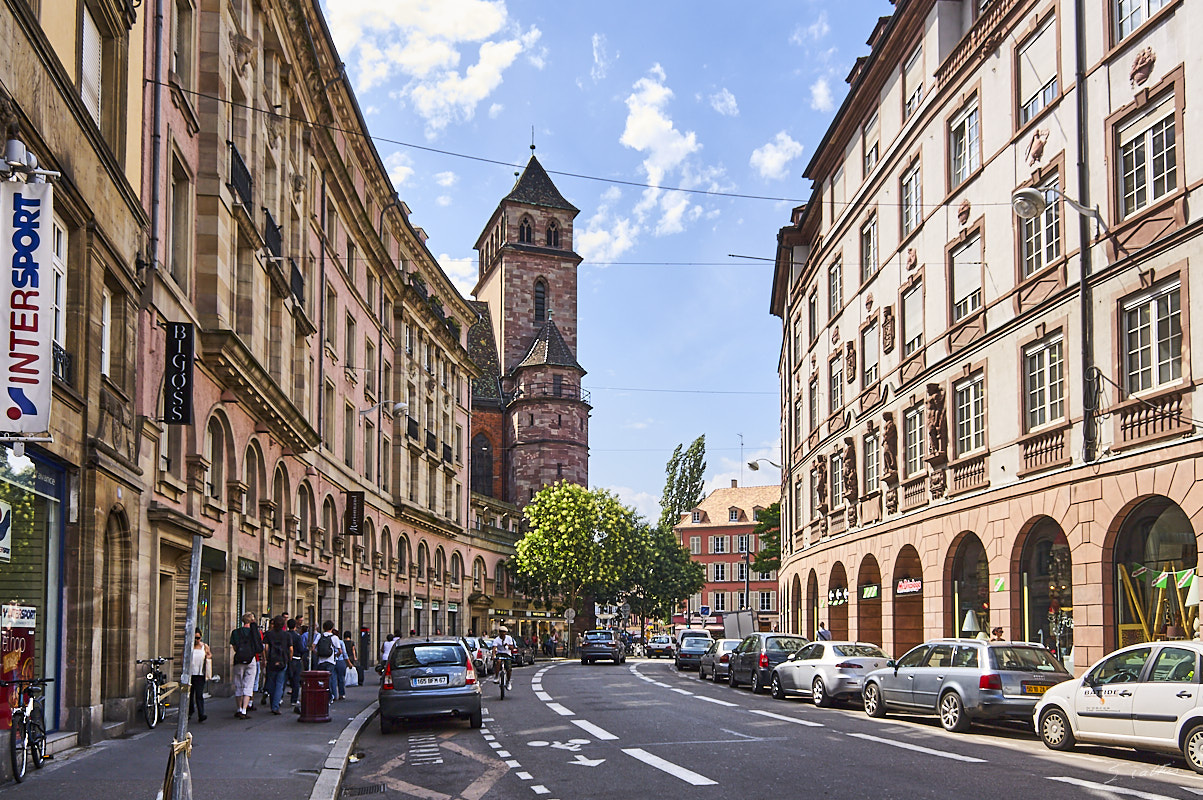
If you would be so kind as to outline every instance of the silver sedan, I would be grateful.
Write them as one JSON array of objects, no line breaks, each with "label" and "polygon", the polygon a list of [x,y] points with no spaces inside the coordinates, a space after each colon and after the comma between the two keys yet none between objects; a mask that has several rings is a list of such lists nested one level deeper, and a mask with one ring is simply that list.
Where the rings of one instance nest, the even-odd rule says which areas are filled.
[{"label": "silver sedan", "polygon": [[865,674],[886,665],[888,657],[877,645],[859,642],[841,641],[816,641],[804,647],[775,668],[771,680],[771,690],[773,698],[784,699],[792,695],[800,695],[811,698],[816,706],[828,707],[836,700],[860,696]]}]

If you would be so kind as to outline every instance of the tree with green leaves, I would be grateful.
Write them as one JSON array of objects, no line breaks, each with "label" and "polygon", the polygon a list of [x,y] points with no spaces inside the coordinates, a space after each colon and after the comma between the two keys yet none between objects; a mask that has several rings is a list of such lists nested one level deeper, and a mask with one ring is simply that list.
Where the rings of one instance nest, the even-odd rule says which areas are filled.
[{"label": "tree with green leaves", "polygon": [[659,528],[671,531],[678,523],[682,514],[695,507],[701,501],[706,467],[705,456],[705,438],[703,434],[693,441],[687,450],[682,453],[682,445],[678,444],[668,462],[666,468],[666,483],[661,502],[662,511],[659,522]]},{"label": "tree with green leaves", "polygon": [[603,489],[589,490],[577,484],[560,481],[539,491],[523,510],[530,529],[517,545],[516,564],[519,586],[530,595],[547,600],[557,597],[568,607],[580,612],[582,601],[590,596],[600,603],[614,602],[628,587],[632,569],[646,558],[645,539],[639,535],[639,518],[635,511],[621,504],[614,495]]},{"label": "tree with green leaves", "polygon": [[752,532],[759,540],[760,548],[752,564],[752,569],[761,572],[771,572],[779,569],[781,552],[780,539],[780,502],[775,502],[760,512],[756,526]]},{"label": "tree with green leaves", "polygon": [[632,615],[641,619],[670,617],[681,601],[701,590],[704,583],[704,567],[691,559],[689,553],[679,543],[673,530],[656,527],[644,526],[642,530],[647,555],[630,586],[625,598],[632,608]]}]

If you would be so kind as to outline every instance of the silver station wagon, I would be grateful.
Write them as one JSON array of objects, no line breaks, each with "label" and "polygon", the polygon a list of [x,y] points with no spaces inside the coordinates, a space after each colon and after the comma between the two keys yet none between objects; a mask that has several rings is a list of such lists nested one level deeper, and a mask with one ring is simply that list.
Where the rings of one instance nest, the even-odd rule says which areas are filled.
[{"label": "silver station wagon", "polygon": [[866,714],[880,718],[888,712],[936,714],[947,731],[965,731],[974,719],[1030,718],[1036,703],[1050,687],[1072,678],[1065,668],[1048,650],[1038,643],[993,641],[974,639],[941,639],[922,644],[865,677],[862,693]]},{"label": "silver station wagon", "polygon": [[455,637],[403,638],[394,644],[384,668],[378,696],[381,733],[388,734],[403,720],[422,717],[449,716],[468,720],[472,728],[482,727],[482,712],[481,691],[476,672],[463,641]]}]

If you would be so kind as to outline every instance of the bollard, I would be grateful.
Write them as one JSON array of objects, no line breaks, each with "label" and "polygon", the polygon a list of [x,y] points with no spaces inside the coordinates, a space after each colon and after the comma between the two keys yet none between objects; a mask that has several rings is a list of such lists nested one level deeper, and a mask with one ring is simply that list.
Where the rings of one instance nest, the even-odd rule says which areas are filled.
[{"label": "bollard", "polygon": [[324,670],[308,670],[301,673],[301,710],[299,721],[305,723],[329,722],[330,685],[331,673]]}]

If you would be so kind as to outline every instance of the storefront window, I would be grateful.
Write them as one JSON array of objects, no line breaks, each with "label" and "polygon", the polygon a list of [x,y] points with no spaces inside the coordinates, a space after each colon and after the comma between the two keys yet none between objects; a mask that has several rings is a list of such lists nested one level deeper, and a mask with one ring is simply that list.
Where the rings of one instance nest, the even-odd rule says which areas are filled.
[{"label": "storefront window", "polygon": [[954,557],[952,574],[953,584],[953,619],[950,626],[954,635],[974,636],[979,632],[989,629],[988,607],[989,577],[988,563],[982,543],[976,535],[970,533],[965,535]]},{"label": "storefront window", "polygon": [[1025,613],[1022,637],[1025,641],[1037,641],[1046,645],[1056,657],[1072,668],[1073,626],[1073,611],[1071,559],[1067,537],[1056,523],[1047,520],[1034,529],[1025,546],[1021,569],[1021,574]]},{"label": "storefront window", "polygon": [[1124,522],[1117,539],[1114,553],[1115,599],[1118,646],[1161,638],[1180,639],[1187,636],[1187,627],[1184,623],[1185,598],[1197,564],[1196,535],[1187,516],[1180,507],[1166,498],[1155,497],[1141,503]]}]

